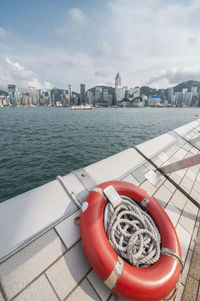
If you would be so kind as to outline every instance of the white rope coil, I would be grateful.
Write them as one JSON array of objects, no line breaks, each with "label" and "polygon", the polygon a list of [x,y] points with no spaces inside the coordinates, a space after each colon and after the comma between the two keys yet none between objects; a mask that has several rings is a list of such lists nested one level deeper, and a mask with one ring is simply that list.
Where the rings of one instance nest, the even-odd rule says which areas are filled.
[{"label": "white rope coil", "polygon": [[160,255],[160,246],[161,240],[159,232],[152,218],[134,201],[128,197],[124,196],[121,196],[122,200],[122,204],[114,209],[110,202],[108,202],[105,208],[104,215],[104,226],[105,232],[110,243],[115,252],[134,266],[143,268],[149,266],[153,264],[159,259]]}]

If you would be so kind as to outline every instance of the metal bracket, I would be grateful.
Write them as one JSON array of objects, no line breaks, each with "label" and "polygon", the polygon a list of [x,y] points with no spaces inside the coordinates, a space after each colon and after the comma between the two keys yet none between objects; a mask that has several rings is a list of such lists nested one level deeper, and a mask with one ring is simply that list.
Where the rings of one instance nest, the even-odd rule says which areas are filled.
[{"label": "metal bracket", "polygon": [[72,173],[76,175],[76,176],[81,182],[88,190],[89,191],[91,191],[96,185],[96,184],[86,171],[86,170],[82,168],[83,169],[79,169],[72,172]]},{"label": "metal bracket", "polygon": [[158,184],[162,175],[161,174],[159,171],[153,172],[155,171],[151,170],[149,171],[144,175],[147,180],[149,180],[149,182],[155,186],[157,184]]},{"label": "metal bracket", "polygon": [[114,209],[120,205],[122,204],[122,200],[120,196],[117,191],[116,191],[112,185],[109,186],[103,190],[103,192],[106,197],[111,203]]}]

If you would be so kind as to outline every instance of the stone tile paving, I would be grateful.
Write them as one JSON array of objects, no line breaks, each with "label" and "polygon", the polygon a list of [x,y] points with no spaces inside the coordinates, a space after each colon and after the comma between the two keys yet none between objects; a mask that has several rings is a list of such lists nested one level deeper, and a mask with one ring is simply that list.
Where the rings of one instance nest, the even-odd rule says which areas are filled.
[{"label": "stone tile paving", "polygon": [[[76,289],[76,290],[72,292],[72,293],[67,300],[70,301],[75,301],[79,300],[84,301],[90,301],[94,300],[95,301],[99,301],[101,300],[96,293],[86,278]],[[106,300],[105,298],[104,300]]]},{"label": "stone tile paving", "polygon": [[[8,259],[0,265],[0,278],[2,291],[6,296],[7,300],[71,300],[113,300],[111,292],[98,277],[92,269],[82,249],[79,232],[73,223],[73,218],[80,212],[76,212],[55,227],[56,232],[52,229],[29,245]],[[200,255],[200,240],[198,209],[181,191],[162,175],[157,183],[152,184],[145,176],[149,170],[155,171],[155,167],[146,161],[141,166],[127,174],[124,179],[140,186],[156,198],[165,209],[172,221],[176,229],[180,242],[184,264],[182,277],[176,301],[184,300],[185,301],[196,300],[200,301],[199,281],[200,277],[199,261]],[[161,166],[178,159],[194,154],[197,150],[181,138],[175,144],[170,146],[164,151],[153,158],[154,164]],[[179,182],[183,183],[182,188],[197,198],[200,194],[200,164],[182,172],[170,174],[170,178],[178,184]],[[4,300],[0,292],[0,301]],[[119,301],[124,300],[119,297]]]},{"label": "stone tile paving", "polygon": [[[73,223],[73,218],[79,213],[76,212],[55,227],[59,236],[55,239],[61,238],[60,245],[64,244],[63,249],[64,255],[59,258],[49,268],[45,269],[45,273],[38,278],[36,277],[34,282],[27,280],[31,285],[22,284],[25,288],[21,287],[14,293],[7,296],[9,300],[17,293],[16,300],[26,300],[27,296],[31,296],[35,290],[40,291],[41,282],[44,282],[44,288],[46,284],[47,289],[45,289],[43,299],[48,298],[54,300],[55,296],[60,300],[74,300],[78,298],[85,300],[107,300],[110,296],[111,292],[98,277],[91,268],[83,252],[79,239],[79,234]],[[156,170],[152,165],[146,165],[145,168],[141,168],[136,170],[138,180],[142,182],[137,184],[147,190],[149,194],[153,194],[165,208],[176,228],[180,241],[182,252],[184,262],[185,260],[184,275],[185,275],[181,283],[179,294],[177,295],[176,300],[180,300],[184,287],[192,256],[192,251],[190,247],[191,239],[195,226],[197,210],[195,206],[178,190],[167,180],[162,175],[162,180],[154,185],[145,178],[145,173],[149,170]],[[133,171],[130,176],[126,176],[127,180],[137,179]],[[70,231],[66,231],[65,227],[71,228],[72,226],[74,235],[70,235]],[[65,247],[70,250],[65,252]],[[7,291],[6,284],[4,288]],[[142,174],[139,175],[139,170]],[[1,268],[0,273],[1,276]]]},{"label": "stone tile paving", "polygon": [[87,277],[89,281],[96,291],[102,300],[107,300],[111,293],[110,289],[106,286],[104,284],[95,272],[93,269],[88,275]]},{"label": "stone tile paving", "polygon": [[5,261],[0,265],[0,282],[3,289],[8,300],[10,300],[30,283],[48,267],[62,255],[66,250],[64,246],[57,235],[53,229],[47,233],[42,236],[14,255]]},{"label": "stone tile paving", "polygon": [[196,241],[196,244],[194,250],[190,267],[183,295],[182,301],[199,301],[200,299],[200,288],[199,290],[200,284],[200,231],[199,229],[198,234]]},{"label": "stone tile paving", "polygon": [[35,281],[24,290],[15,298],[14,297],[14,301],[24,301],[28,300],[41,301],[57,301],[58,299],[56,295],[53,290],[48,281],[44,275],[42,275]]},{"label": "stone tile paving", "polygon": [[84,278],[91,268],[86,256],[81,246],[79,241],[75,246],[46,271],[46,274],[50,282],[51,283],[60,299],[60,300],[64,300],[70,293],[78,284],[80,280]]}]

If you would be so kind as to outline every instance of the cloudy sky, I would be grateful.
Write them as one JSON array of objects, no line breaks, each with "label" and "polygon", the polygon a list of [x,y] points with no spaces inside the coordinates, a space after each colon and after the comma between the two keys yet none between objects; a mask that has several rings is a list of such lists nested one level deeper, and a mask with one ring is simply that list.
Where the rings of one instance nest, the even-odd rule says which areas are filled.
[{"label": "cloudy sky", "polygon": [[0,88],[5,88],[10,83],[14,83],[20,88],[26,88],[32,86],[39,88],[49,88],[55,86],[64,89],[68,83],[72,84],[73,88],[78,91],[80,83],[85,83],[88,88],[98,84],[113,85],[116,73],[120,71],[122,78],[122,84],[130,87],[147,84],[157,88],[164,88],[189,79],[200,80],[200,0],[82,0],[9,0],[0,0]]}]

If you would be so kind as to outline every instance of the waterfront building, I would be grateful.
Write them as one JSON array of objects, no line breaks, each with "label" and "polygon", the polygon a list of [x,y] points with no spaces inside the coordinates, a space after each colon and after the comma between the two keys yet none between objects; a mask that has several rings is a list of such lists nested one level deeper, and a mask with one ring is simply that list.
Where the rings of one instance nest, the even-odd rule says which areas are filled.
[{"label": "waterfront building", "polygon": [[62,105],[66,107],[66,106],[70,106],[70,95],[68,90],[64,89],[62,90],[61,101]]},{"label": "waterfront building", "polygon": [[119,73],[120,72],[118,72],[115,78],[115,105],[119,105],[120,101],[122,100],[124,96],[123,97],[122,81],[121,77]]},{"label": "waterfront building", "polygon": [[109,96],[108,90],[109,89],[105,88],[103,90],[103,104],[108,106],[108,94]]},{"label": "waterfront building", "polygon": [[10,106],[10,101],[9,96],[1,95],[0,96],[0,107],[9,106]]},{"label": "waterfront building", "polygon": [[128,92],[128,86],[123,86],[122,90],[123,98],[125,98]]},{"label": "waterfront building", "polygon": [[56,102],[60,101],[59,92],[57,88],[55,86],[52,91],[53,105],[56,106]]},{"label": "waterfront building", "polygon": [[191,91],[193,94],[197,94],[198,92],[198,87],[191,87]]},{"label": "waterfront building", "polygon": [[2,101],[2,105],[5,106],[10,106],[11,105],[10,102],[9,96],[7,96],[3,98]]},{"label": "waterfront building", "polygon": [[70,84],[68,84],[68,89],[69,99],[69,103],[71,106],[72,102],[72,85]]},{"label": "waterfront building", "polygon": [[172,87],[170,88],[168,88],[167,91],[167,99],[169,104],[172,104],[173,100],[174,88]]},{"label": "waterfront building", "polygon": [[17,88],[16,87],[15,96],[15,101],[17,106],[20,106],[21,104],[21,94]]},{"label": "waterfront building", "polygon": [[86,95],[85,88],[85,84],[80,84],[80,104],[86,104]]},{"label": "waterfront building", "polygon": [[140,87],[135,87],[134,90],[134,97],[140,97]]},{"label": "waterfront building", "polygon": [[175,96],[176,95],[175,105],[179,107],[182,107],[183,101],[183,93],[181,92],[176,92]]},{"label": "waterfront building", "polygon": [[122,80],[120,75],[119,72],[118,72],[115,78],[115,88],[121,88],[122,86]]},{"label": "waterfront building", "polygon": [[113,105],[113,95],[109,94],[108,97],[108,105],[109,107]]},{"label": "waterfront building", "polygon": [[192,97],[191,107],[192,106],[198,106],[199,104],[199,94],[198,93],[194,93]]},{"label": "waterfront building", "polygon": [[92,104],[93,106],[94,102],[94,93],[90,90],[88,90],[87,93],[87,102],[88,104]]},{"label": "waterfront building", "polygon": [[8,87],[8,92],[11,105],[16,105],[16,85],[12,84],[9,84]]},{"label": "waterfront building", "polygon": [[99,86],[95,87],[95,104],[101,104],[102,102],[102,87],[97,87]]},{"label": "waterfront building", "polygon": [[186,100],[185,97],[186,99],[186,94],[188,91],[188,89],[187,88],[183,88],[182,90],[183,100],[182,106],[186,106]]},{"label": "waterfront building", "polygon": [[192,92],[186,92],[185,97],[185,105],[187,106],[191,106],[193,94]]},{"label": "waterfront building", "polygon": [[160,96],[149,96],[148,99],[148,106],[160,106],[161,99]]},{"label": "waterfront building", "polygon": [[183,95],[185,95],[188,91],[188,89],[187,88],[183,88],[182,91]]},{"label": "waterfront building", "polygon": [[161,94],[160,99],[161,97],[161,103],[165,103],[166,99],[166,94],[165,90],[161,90]]},{"label": "waterfront building", "polygon": [[124,97],[122,88],[115,88],[115,97],[116,103],[114,104],[119,105],[120,102]]},{"label": "waterfront building", "polygon": [[140,97],[140,87],[133,87],[135,88],[130,88],[129,91],[130,96],[131,94],[131,97],[136,98],[136,97]]}]

